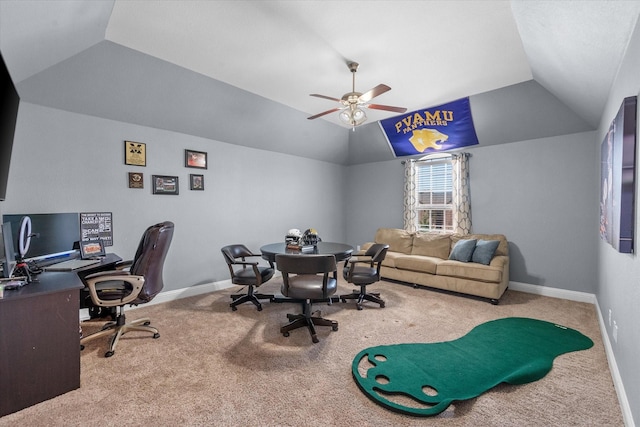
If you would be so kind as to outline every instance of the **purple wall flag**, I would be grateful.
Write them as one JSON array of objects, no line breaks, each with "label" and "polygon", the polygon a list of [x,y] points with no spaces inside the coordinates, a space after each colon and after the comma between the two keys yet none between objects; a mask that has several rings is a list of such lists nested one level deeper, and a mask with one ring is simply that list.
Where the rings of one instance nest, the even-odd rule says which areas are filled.
[{"label": "purple wall flag", "polygon": [[396,157],[445,151],[467,146],[479,144],[473,123],[469,101],[469,97],[434,107],[407,113],[380,121],[380,125]]}]

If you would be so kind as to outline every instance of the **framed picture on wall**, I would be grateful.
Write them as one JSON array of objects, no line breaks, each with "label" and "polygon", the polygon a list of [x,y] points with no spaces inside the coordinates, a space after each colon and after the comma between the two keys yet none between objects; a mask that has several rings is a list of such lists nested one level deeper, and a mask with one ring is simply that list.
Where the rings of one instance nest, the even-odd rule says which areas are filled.
[{"label": "framed picture on wall", "polygon": [[207,169],[207,153],[205,152],[190,150],[185,148],[185,167]]},{"label": "framed picture on wall", "polygon": [[142,166],[146,166],[146,144],[138,142],[130,141],[125,141],[125,164],[128,165]]},{"label": "framed picture on wall", "polygon": [[128,178],[129,188],[137,188],[139,189],[144,188],[143,178],[143,174],[142,173],[134,172],[129,172],[128,174]]},{"label": "framed picture on wall", "polygon": [[179,195],[179,181],[178,176],[152,175],[153,189],[153,194]]},{"label": "framed picture on wall", "polygon": [[190,190],[204,190],[204,175],[190,174]]}]

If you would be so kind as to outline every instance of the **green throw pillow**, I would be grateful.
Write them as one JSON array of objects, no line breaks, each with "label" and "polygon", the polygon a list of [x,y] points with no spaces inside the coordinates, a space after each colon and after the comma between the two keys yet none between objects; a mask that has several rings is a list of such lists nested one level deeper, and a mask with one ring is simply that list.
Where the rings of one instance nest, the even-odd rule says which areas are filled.
[{"label": "green throw pillow", "polygon": [[475,239],[467,239],[469,240],[462,239],[457,242],[454,247],[449,257],[450,260],[455,260],[465,262],[471,261],[474,250],[475,249],[477,240]]},{"label": "green throw pillow", "polygon": [[497,240],[478,240],[472,255],[471,261],[476,263],[480,263],[485,265],[489,265],[495,253],[500,242]]}]

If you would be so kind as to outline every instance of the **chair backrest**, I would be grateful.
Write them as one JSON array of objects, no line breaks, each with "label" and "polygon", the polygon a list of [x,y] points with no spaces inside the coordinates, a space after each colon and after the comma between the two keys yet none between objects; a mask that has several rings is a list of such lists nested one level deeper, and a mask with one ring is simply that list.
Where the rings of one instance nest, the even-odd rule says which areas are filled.
[{"label": "chair backrest", "polygon": [[244,262],[244,257],[253,256],[252,252],[243,244],[231,244],[233,245],[228,245],[221,248],[221,252],[222,252],[226,262],[230,266],[235,263],[236,258],[241,258]]},{"label": "chair backrest", "polygon": [[145,280],[143,288],[138,297],[132,304],[146,303],[155,297],[163,288],[163,269],[164,263],[172,238],[174,230],[174,223],[167,221],[150,226],[146,229],[140,241],[129,272],[133,275],[143,276]]},{"label": "chair backrest", "polygon": [[[283,276],[283,293],[286,297],[288,288],[296,285],[296,279],[301,282],[303,281],[308,283],[309,277],[307,276],[322,274],[318,279],[322,278],[322,295],[318,295],[318,298],[327,298],[327,292],[329,281],[334,281],[333,277],[328,276],[337,270],[335,256],[331,254],[276,254],[276,263],[277,269],[281,271]],[[289,276],[290,274],[304,276],[298,278]]]},{"label": "chair backrest", "polygon": [[385,259],[389,246],[388,244],[373,244],[365,253],[366,256],[372,257],[372,264],[378,263],[378,273],[379,275],[380,266],[381,262]]}]

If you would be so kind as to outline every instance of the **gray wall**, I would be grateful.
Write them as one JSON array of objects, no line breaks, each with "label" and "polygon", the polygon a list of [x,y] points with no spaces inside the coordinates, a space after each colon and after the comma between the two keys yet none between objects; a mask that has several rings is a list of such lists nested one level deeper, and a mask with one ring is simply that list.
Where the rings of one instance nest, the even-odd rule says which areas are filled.
[{"label": "gray wall", "polygon": [[[106,249],[128,259],[133,256],[142,232],[149,225],[166,219],[176,223],[174,238],[165,266],[165,290],[179,289],[198,284],[229,279],[228,272],[219,248],[229,243],[244,243],[256,252],[262,244],[282,240],[289,228],[316,228],[325,240],[341,240],[345,233],[345,222],[342,212],[344,166],[214,141],[192,136],[72,113],[21,102],[19,112],[6,201],[0,203],[0,214],[113,211],[114,246]],[[124,165],[124,139],[147,143],[147,167],[137,167]],[[152,174],[179,176],[180,194],[176,196],[150,194]],[[208,152],[208,170],[184,168],[184,148]],[[189,173],[204,173],[206,191],[190,191],[188,185]],[[144,189],[128,189],[128,171],[144,172]]]},{"label": "gray wall", "polygon": [[[597,229],[592,226],[597,220],[597,205],[599,170],[594,168],[597,153],[593,142],[594,131],[571,135],[483,147],[470,148],[470,173],[473,231],[479,233],[501,233],[506,235],[510,243],[511,259],[511,281],[591,293],[595,293],[597,272],[596,249]],[[345,207],[349,242],[355,245],[372,240],[378,227],[403,227],[403,167],[399,160],[354,166],[349,168]]]},{"label": "gray wall", "polygon": [[[640,422],[640,371],[638,367],[638,354],[640,354],[640,273],[640,261],[636,254],[620,254],[606,243],[600,240],[598,245],[599,257],[599,285],[597,291],[597,299],[605,320],[606,329],[631,408],[635,423]],[[600,145],[611,122],[617,113],[624,97],[638,95],[640,88],[640,22],[638,22],[634,34],[626,51],[626,56],[619,70],[617,79],[612,88],[608,102],[594,143],[599,153]],[[640,224],[639,191],[639,177],[640,161],[638,156],[640,144],[636,140],[636,195],[635,210],[636,218],[635,247],[637,253],[640,243],[637,228]],[[613,339],[612,326],[608,321],[608,311],[612,310],[612,319],[618,326],[617,342]]]}]

